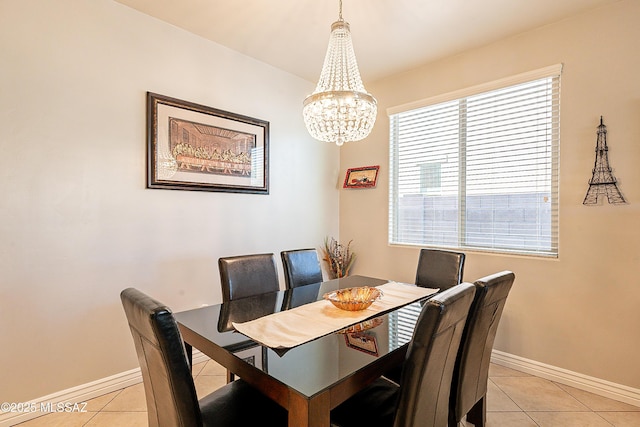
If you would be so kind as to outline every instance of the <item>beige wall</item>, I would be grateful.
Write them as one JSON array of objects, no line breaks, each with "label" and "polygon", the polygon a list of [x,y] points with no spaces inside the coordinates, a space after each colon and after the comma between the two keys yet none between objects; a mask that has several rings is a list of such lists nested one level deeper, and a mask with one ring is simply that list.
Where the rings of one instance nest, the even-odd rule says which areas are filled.
[{"label": "beige wall", "polygon": [[[313,84],[144,15],[109,0],[1,0],[0,5],[0,243],[0,401],[21,402],[104,378],[137,367],[134,349],[119,300],[119,292],[127,286],[139,287],[179,311],[221,301],[217,257],[254,252],[275,252],[298,247],[321,246],[325,235],[337,235],[339,148],[314,141],[305,131],[301,111],[302,99],[313,90]],[[268,196],[145,189],[145,98],[146,90],[269,121],[271,128],[271,191]]]},{"label": "beige wall", "polygon": [[[560,237],[560,254],[558,259],[504,256],[468,252],[464,278],[469,281],[503,269],[513,270],[517,277],[503,316],[495,348],[511,354],[592,377],[640,389],[640,370],[637,363],[640,350],[637,329],[640,324],[640,146],[640,56],[637,51],[640,38],[640,1],[626,0],[474,50],[366,86],[379,100],[378,124],[367,141],[344,146],[341,155],[341,168],[381,164],[381,175],[377,189],[340,191],[340,236],[343,241],[352,240],[359,257],[353,272],[413,282],[419,248],[388,247],[388,128],[387,108],[563,62],[561,102]],[[588,207],[582,205],[593,165],[597,125],[602,114],[608,127],[609,159],[628,205],[604,205]],[[439,41],[425,39],[425,46]]]}]

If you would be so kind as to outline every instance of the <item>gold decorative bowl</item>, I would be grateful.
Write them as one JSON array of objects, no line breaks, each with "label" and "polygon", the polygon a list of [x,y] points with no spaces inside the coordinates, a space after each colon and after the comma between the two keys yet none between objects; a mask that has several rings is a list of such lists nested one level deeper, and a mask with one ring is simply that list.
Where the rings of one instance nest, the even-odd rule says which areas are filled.
[{"label": "gold decorative bowl", "polygon": [[323,298],[330,301],[335,306],[340,309],[348,311],[358,311],[366,309],[374,302],[382,297],[383,295],[382,291],[374,287],[364,286],[366,287],[358,287],[341,289],[324,294]]}]

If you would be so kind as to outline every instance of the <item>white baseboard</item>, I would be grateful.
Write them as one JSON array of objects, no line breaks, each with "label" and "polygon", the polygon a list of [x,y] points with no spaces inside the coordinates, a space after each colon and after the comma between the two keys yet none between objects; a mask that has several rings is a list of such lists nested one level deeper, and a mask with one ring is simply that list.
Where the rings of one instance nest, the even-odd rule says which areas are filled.
[{"label": "white baseboard", "polygon": [[516,370],[527,373],[559,383],[615,400],[640,407],[640,389],[629,387],[564,369],[542,363],[496,350],[492,351],[492,362]]},{"label": "white baseboard", "polygon": [[[48,403],[55,408],[58,403],[80,403],[142,382],[142,378],[140,368],[136,368],[131,370],[68,389],[45,396],[28,402],[29,407],[39,408],[42,406],[48,407]],[[13,413],[9,412],[7,413],[0,413],[0,427],[9,427],[46,414],[40,412],[35,412]],[[206,355],[194,349],[193,354],[193,364],[203,362],[209,359]]]}]

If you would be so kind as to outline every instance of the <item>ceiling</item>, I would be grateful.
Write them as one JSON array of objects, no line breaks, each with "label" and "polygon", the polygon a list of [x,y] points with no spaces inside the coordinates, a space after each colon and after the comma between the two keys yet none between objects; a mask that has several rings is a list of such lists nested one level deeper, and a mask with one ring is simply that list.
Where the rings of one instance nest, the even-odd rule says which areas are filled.
[{"label": "ceiling", "polygon": [[[359,67],[365,84],[420,65],[563,19],[586,10],[615,2],[620,0],[343,0],[343,18],[350,23],[354,47]],[[318,80],[328,43],[331,23],[338,19],[339,0],[114,0],[149,15],[313,82]]]}]

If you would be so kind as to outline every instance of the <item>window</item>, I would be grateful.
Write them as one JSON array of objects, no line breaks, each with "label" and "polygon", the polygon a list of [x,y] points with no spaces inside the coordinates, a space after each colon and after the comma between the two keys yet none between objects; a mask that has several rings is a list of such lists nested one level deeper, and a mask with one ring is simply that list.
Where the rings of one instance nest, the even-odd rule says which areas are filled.
[{"label": "window", "polygon": [[390,109],[390,188],[389,243],[492,251],[497,252],[558,256],[558,178],[560,65],[558,65],[428,100]]}]

